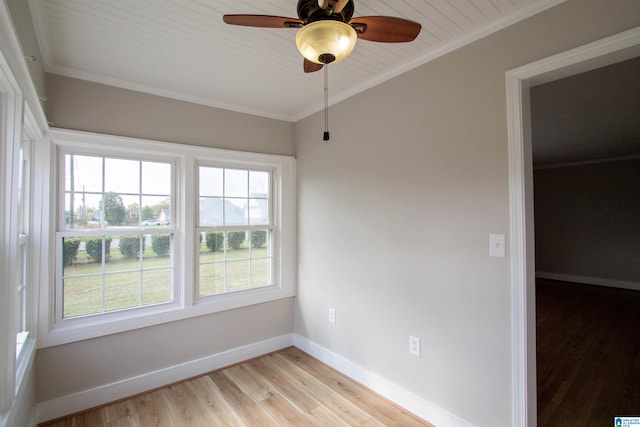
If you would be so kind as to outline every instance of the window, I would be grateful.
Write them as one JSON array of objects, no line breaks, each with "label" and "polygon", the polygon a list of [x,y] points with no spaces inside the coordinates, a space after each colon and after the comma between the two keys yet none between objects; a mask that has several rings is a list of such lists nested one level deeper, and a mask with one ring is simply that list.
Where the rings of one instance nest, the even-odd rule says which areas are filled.
[{"label": "window", "polygon": [[2,246],[0,253],[0,367],[0,424],[2,420],[2,415],[11,408],[23,382],[25,373],[35,354],[35,334],[31,334],[36,312],[32,309],[33,299],[31,283],[30,232],[31,146],[27,139],[41,137],[40,128],[35,125],[35,120],[31,110],[24,100],[21,91],[10,70],[4,56],[0,52],[0,209],[2,220],[0,224],[0,239]]},{"label": "window", "polygon": [[19,154],[18,186],[17,193],[18,227],[18,244],[16,268],[17,320],[16,351],[16,358],[18,358],[29,334],[28,315],[29,303],[28,305],[29,297],[28,293],[32,290],[28,288],[30,267],[29,262],[29,244],[30,206],[30,192],[31,186],[30,161],[31,153],[29,141],[23,140],[20,147]]},{"label": "window", "polygon": [[51,163],[57,186],[55,249],[55,280],[45,309],[49,314],[41,316],[39,341],[43,347],[109,334],[292,296],[295,292],[295,166],[291,157],[247,153],[53,129],[51,133],[55,156]]},{"label": "window", "polygon": [[204,166],[198,167],[199,179],[199,210],[197,231],[199,243],[199,297],[273,285],[272,270],[273,261],[272,246],[274,228],[271,213],[271,173],[266,171]]},{"label": "window", "polygon": [[64,210],[60,212],[60,224],[59,243],[62,247],[62,291],[58,311],[64,319],[144,307],[173,301],[173,281],[172,242],[175,231],[169,220],[172,209],[172,163],[147,161],[138,159],[103,157],[64,153],[60,155],[64,162]]}]

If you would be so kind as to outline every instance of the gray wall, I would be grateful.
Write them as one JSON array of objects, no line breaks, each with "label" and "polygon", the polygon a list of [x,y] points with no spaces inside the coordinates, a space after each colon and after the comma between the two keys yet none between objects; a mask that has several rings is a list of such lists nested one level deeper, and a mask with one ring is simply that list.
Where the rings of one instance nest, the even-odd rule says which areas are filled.
[{"label": "gray wall", "polygon": [[[299,199],[299,297],[40,350],[36,361],[38,402],[290,332],[295,309],[295,331],[336,353],[388,379],[477,426],[507,426],[511,419],[511,338],[508,258],[488,258],[488,233],[508,233],[507,142],[504,71],[639,25],[640,3],[636,0],[572,0],[331,107],[331,143],[321,142],[322,113],[292,124],[209,108],[50,75],[48,117],[58,127],[251,151],[291,154],[296,141]],[[421,336],[423,356],[418,359],[408,354],[408,334]],[[337,308],[337,323],[331,326],[327,320],[327,307]]]},{"label": "gray wall", "polygon": [[[549,10],[431,62],[331,107],[331,143],[322,143],[323,115],[319,113],[295,124],[299,197],[299,287],[295,318],[296,332],[477,426],[511,426],[511,308],[509,258],[489,258],[489,233],[509,233],[508,176],[505,71],[640,25],[640,1],[571,0]],[[422,358],[411,356],[408,351],[409,334],[422,338]],[[336,308],[337,324],[328,323],[328,307]]]},{"label": "gray wall", "polygon": [[169,367],[293,332],[292,299],[284,299],[271,302],[132,331],[38,350],[36,361],[36,400],[40,402]]},{"label": "gray wall", "polygon": [[147,139],[270,154],[293,155],[293,124],[287,122],[219,109],[148,94],[47,73],[46,78],[48,98],[46,105],[47,117],[54,127]]},{"label": "gray wall", "polygon": [[[271,302],[181,321],[39,350],[36,357],[36,399],[40,402],[193,360],[293,332],[293,300],[288,298]],[[293,155],[292,123],[201,106],[151,95],[54,75],[47,75],[48,94],[47,117],[56,127],[220,148],[283,155]]]},{"label": "gray wall", "polygon": [[540,170],[534,171],[535,209],[536,271],[573,276],[577,279],[610,279],[618,281],[634,282],[640,286],[640,159]]}]

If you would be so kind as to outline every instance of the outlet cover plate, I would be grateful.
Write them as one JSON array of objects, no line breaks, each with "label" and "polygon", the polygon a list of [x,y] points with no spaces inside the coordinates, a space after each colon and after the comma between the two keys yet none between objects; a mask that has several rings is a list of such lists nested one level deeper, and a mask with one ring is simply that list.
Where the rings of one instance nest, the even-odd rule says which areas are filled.
[{"label": "outlet cover plate", "polygon": [[410,336],[409,339],[409,350],[410,354],[420,357],[421,356],[420,343],[420,337]]},{"label": "outlet cover plate", "polygon": [[505,234],[490,234],[490,256],[497,257],[505,257]]}]

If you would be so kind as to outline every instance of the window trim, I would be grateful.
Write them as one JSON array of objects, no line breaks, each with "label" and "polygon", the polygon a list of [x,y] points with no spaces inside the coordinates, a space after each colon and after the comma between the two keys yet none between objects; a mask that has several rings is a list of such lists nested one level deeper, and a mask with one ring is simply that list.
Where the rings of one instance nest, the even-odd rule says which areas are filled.
[{"label": "window trim", "polygon": [[[50,260],[50,267],[53,273],[50,285],[41,296],[41,310],[38,347],[42,348],[190,318],[294,296],[296,292],[296,227],[295,158],[288,156],[243,152],[166,142],[58,129],[51,129],[47,136],[52,145],[49,162],[51,180],[54,184],[56,198],[52,201],[51,230],[50,239],[52,248],[58,246],[58,221],[59,203],[64,200],[60,193],[65,191],[58,183],[60,172],[60,151],[77,154],[124,157],[131,156],[144,160],[174,161],[175,175],[174,205],[176,213],[172,212],[172,226],[175,231],[175,304],[154,306],[87,317],[75,322],[55,320],[55,299],[57,283],[53,276],[60,274],[61,254],[54,260]],[[196,237],[198,201],[196,168],[198,164],[222,164],[251,169],[272,170],[273,206],[273,225],[278,231],[278,247],[274,247],[274,279],[275,285],[203,298],[197,298],[196,249]]]},{"label": "window trim", "polygon": [[5,249],[0,260],[0,326],[0,370],[0,414],[9,410],[14,401],[18,383],[16,353],[17,326],[16,311],[16,265],[18,245],[18,236],[17,231],[19,214],[15,201],[17,196],[18,162],[22,128],[23,96],[3,55],[0,53],[0,211],[4,220],[0,227],[0,241]]}]

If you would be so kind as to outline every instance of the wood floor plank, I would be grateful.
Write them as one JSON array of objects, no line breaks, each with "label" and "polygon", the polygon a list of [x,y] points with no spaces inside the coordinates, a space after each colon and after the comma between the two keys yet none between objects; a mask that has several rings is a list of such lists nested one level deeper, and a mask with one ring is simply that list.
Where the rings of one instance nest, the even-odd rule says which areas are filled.
[{"label": "wood floor plank", "polygon": [[120,427],[130,427],[139,425],[139,421],[135,412],[136,411],[131,411],[130,402],[126,401],[117,403],[105,409],[105,415],[108,425]]},{"label": "wood floor plank", "polygon": [[277,420],[272,419],[270,414],[260,405],[259,405],[247,395],[234,383],[226,376],[224,371],[210,374],[210,376],[223,394],[225,399],[233,408],[242,420],[243,424],[248,426],[265,427],[276,425]]},{"label": "wood floor plank", "polygon": [[261,401],[270,397],[274,394],[274,391],[270,385],[250,363],[244,363],[224,370],[224,374],[242,390],[246,394],[256,401]]},{"label": "wood floor plank", "polygon": [[278,353],[269,358],[267,363],[271,363],[296,381],[299,388],[306,391],[311,395],[322,402],[324,406],[350,425],[361,425],[372,417],[347,399],[340,395],[332,392],[330,388],[325,385],[311,374],[305,371],[300,367],[284,358],[281,354]]},{"label": "wood floor plank", "polygon": [[640,416],[640,366],[636,368],[640,348],[640,292],[628,290],[544,280],[536,281],[538,423],[540,427],[549,426],[582,425],[589,426],[610,425],[615,416],[625,415]]},{"label": "wood floor plank", "polygon": [[346,398],[352,403],[365,410],[374,418],[375,422],[387,426],[410,427],[417,427],[425,425],[424,421],[420,420],[414,415],[395,405],[390,405],[388,401],[345,376],[337,375],[337,371],[324,364],[309,358],[299,349],[292,347],[280,352],[281,355],[298,364],[333,390]]},{"label": "wood floor plank", "polygon": [[341,426],[379,427],[390,426],[433,427],[297,349],[289,348],[195,378],[159,389],[83,413],[41,424],[47,427],[171,427],[177,426],[200,427],[218,426],[249,427],[294,427],[307,426],[312,427]]},{"label": "wood floor plank", "polygon": [[[132,399],[131,399],[135,405],[141,425],[153,427],[162,427],[166,426],[165,418],[161,413],[159,405],[158,392],[154,392],[138,396]],[[95,424],[99,426],[103,424]]]},{"label": "wood floor plank", "polygon": [[311,413],[322,404],[312,396],[307,391],[299,389],[293,378],[282,374],[279,370],[266,362],[270,356],[266,356],[252,362],[253,366],[278,390],[281,395],[287,399],[298,412],[303,413]]},{"label": "wood floor plank", "polygon": [[208,374],[196,380],[187,382],[198,397],[199,402],[208,409],[208,415],[214,425],[228,425],[239,426],[244,424],[231,404],[225,399],[224,394],[217,386]]}]

